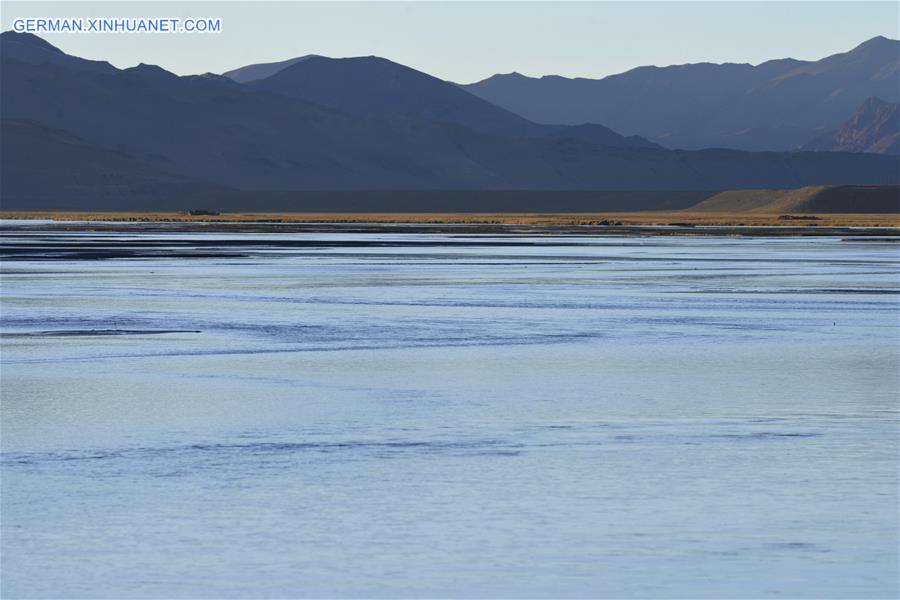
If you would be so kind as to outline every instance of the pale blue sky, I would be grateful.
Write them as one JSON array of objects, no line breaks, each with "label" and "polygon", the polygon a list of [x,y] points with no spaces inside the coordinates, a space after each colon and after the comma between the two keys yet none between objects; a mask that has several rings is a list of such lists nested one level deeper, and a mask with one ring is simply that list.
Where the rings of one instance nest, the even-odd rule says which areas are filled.
[{"label": "pale blue sky", "polygon": [[758,63],[773,58],[815,59],[847,50],[876,35],[900,38],[900,2],[874,2],[682,1],[582,2],[253,2],[247,1],[151,2],[3,1],[0,20],[5,31],[16,17],[80,16],[89,17],[165,16],[222,18],[222,34],[48,34],[43,37],[70,54],[109,61],[120,68],[143,62],[159,65],[178,74],[220,72],[251,63],[275,61],[312,53],[337,57],[375,54],[447,79],[467,83],[498,73],[516,71],[529,75],[556,74],[597,78],[647,64],[664,65],[706,61]]}]

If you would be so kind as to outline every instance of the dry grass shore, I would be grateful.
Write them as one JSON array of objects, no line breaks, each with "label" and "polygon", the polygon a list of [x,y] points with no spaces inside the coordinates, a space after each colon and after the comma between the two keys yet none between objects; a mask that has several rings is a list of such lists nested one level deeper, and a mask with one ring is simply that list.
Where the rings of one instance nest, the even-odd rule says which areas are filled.
[{"label": "dry grass shore", "polygon": [[625,227],[669,226],[768,227],[788,226],[795,227],[875,227],[900,228],[900,214],[842,214],[838,213],[774,214],[742,211],[726,212],[670,211],[572,213],[225,213],[218,215],[193,215],[175,212],[86,212],[0,211],[0,219],[14,219],[66,221],[131,222],[193,223],[304,223],[380,224],[391,223],[414,224],[447,224],[542,226],[615,225]]}]

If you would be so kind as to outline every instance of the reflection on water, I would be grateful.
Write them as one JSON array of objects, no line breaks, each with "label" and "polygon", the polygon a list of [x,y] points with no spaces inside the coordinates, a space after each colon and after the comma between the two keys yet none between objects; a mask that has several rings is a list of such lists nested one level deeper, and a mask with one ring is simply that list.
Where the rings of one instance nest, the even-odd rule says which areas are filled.
[{"label": "reflection on water", "polygon": [[4,597],[293,597],[297,596],[638,597],[895,597],[898,593],[898,420],[900,260],[896,243],[832,239],[626,238],[363,234],[305,235],[53,233],[26,231],[5,235],[2,244],[2,592]]}]

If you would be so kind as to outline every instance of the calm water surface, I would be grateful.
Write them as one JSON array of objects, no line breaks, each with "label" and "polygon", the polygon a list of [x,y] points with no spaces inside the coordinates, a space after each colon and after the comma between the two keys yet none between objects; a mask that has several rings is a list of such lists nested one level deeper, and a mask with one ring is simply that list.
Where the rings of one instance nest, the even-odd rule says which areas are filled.
[{"label": "calm water surface", "polygon": [[[502,237],[450,235],[51,233],[35,231],[5,234],[3,245],[37,247],[2,263],[2,596],[8,598],[387,597],[788,597],[889,598],[898,591],[898,388],[900,380],[900,258],[897,243],[859,240],[632,237]],[[100,260],[55,250],[75,243],[96,249],[138,248],[136,255]]]}]

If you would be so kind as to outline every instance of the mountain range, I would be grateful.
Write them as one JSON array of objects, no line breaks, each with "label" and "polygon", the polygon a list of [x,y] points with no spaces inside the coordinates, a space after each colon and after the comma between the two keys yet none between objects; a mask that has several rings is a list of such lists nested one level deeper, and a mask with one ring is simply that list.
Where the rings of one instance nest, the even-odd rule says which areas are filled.
[{"label": "mountain range", "polygon": [[446,81],[378,57],[342,59],[308,56],[271,65],[252,65],[220,75],[179,76],[149,64],[120,70],[107,63],[70,56],[37,36],[7,32],[0,35],[0,114],[4,134],[0,162],[0,201],[5,207],[78,206],[104,199],[126,209],[130,203],[169,195],[214,194],[227,191],[354,190],[709,190],[762,187],[795,187],[814,184],[896,184],[899,178],[897,157],[843,152],[747,152],[719,149],[694,151],[670,150],[639,136],[622,135],[600,123],[538,123]]},{"label": "mountain range", "polygon": [[336,59],[312,55],[273,64],[253,65],[227,72],[225,76],[256,89],[293,97],[353,115],[364,116],[404,115],[436,122],[460,125],[481,133],[522,138],[573,139],[610,146],[654,148],[660,147],[638,136],[624,137],[604,126],[595,124],[561,125],[543,125],[535,123],[430,75],[376,56]]},{"label": "mountain range", "polygon": [[900,41],[877,36],[849,51],[814,61],[787,59],[772,60],[758,65],[701,63],[662,67],[646,66],[600,79],[568,78],[553,75],[534,78],[515,73],[499,75],[462,87],[475,95],[536,122],[570,124],[599,122],[623,134],[638,135],[671,148],[695,149],[717,147],[751,150],[793,150],[836,128],[847,119],[871,96],[895,103],[900,95]]}]

